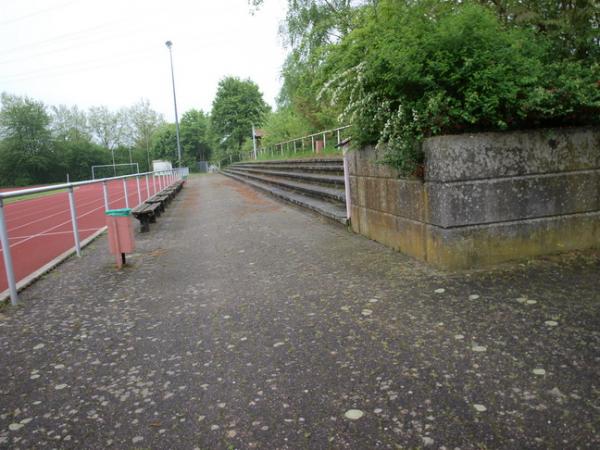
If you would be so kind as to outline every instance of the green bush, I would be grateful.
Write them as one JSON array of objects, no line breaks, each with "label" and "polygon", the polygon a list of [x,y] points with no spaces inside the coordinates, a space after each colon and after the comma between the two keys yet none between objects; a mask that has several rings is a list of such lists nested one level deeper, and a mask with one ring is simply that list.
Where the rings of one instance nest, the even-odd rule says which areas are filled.
[{"label": "green bush", "polygon": [[339,44],[330,49],[326,68],[333,76],[322,92],[332,103],[345,105],[341,117],[353,124],[355,143],[359,145],[377,143],[386,149],[385,160],[405,174],[411,173],[423,159],[419,144],[425,136],[474,131],[519,129],[546,126],[600,124],[600,66],[597,62],[556,58],[551,42],[531,27],[517,27],[502,23],[490,9],[476,4],[427,1],[403,2],[392,0],[380,0],[379,6],[366,12],[362,23]]}]

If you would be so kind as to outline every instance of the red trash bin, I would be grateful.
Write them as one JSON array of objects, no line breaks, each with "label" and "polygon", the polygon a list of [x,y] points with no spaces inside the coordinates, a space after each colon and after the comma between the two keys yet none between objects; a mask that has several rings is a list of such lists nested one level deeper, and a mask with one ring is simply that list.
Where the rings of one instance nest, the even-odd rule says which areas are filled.
[{"label": "red trash bin", "polygon": [[131,216],[131,208],[122,208],[124,209],[109,210],[105,211],[108,230],[109,249],[111,254],[115,255],[116,267],[121,268],[126,261],[125,256],[126,253],[133,253],[135,249],[134,228]]}]

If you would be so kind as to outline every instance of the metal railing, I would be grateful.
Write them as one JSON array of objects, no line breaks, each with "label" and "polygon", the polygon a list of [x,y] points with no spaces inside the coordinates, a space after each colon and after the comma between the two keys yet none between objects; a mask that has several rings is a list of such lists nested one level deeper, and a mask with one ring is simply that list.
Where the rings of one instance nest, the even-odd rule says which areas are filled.
[{"label": "metal railing", "polygon": [[129,207],[127,179],[136,178],[136,183],[138,204],[142,204],[142,198],[140,186],[140,179],[145,177],[147,199],[150,195],[151,178],[153,189],[155,194],[187,175],[187,168],[180,168],[157,172],[147,172],[100,179],[75,182],[4,192],[0,192],[0,242],[2,250],[7,281],[11,304],[16,305],[18,301],[17,288],[6,220],[4,200],[11,198],[34,194],[63,190],[67,190],[68,196],[74,247],[77,256],[81,257],[81,244],[77,216],[77,208],[73,188],[95,184],[102,184],[102,189],[105,211],[109,209],[109,200],[108,183],[117,180],[123,180],[123,186],[125,197],[125,206]]},{"label": "metal railing", "polygon": [[[256,153],[254,150],[247,152],[240,152],[239,157],[240,161],[247,159],[258,159],[258,156],[266,154],[273,156],[278,153],[283,155],[285,151],[296,153],[299,151],[305,151],[307,147],[307,143],[310,142],[310,148],[313,153],[317,153],[317,142],[322,141],[322,148],[326,147],[328,142],[327,137],[330,136],[330,139],[333,139],[337,146],[341,143],[343,139],[342,135],[344,130],[348,129],[352,126],[350,125],[340,127],[329,130],[326,130],[274,144],[270,146],[257,148]],[[231,154],[229,157],[230,162],[234,162]]]}]

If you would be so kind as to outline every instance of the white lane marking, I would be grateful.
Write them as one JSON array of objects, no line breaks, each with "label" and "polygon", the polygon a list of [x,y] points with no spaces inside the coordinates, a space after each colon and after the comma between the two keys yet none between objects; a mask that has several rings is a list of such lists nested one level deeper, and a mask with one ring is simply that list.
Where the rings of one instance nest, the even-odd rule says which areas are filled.
[{"label": "white lane marking", "polygon": [[[41,233],[34,236],[51,236],[67,234],[72,235],[72,230],[68,230],[70,231],[63,231],[47,233]],[[100,228],[88,228],[84,229],[79,229],[79,232],[82,233],[89,232],[93,232],[99,229]],[[24,236],[20,236],[10,237],[10,240],[26,239],[34,235],[26,235]]]},{"label": "white lane marking", "polygon": [[[43,235],[48,232],[56,229],[68,224],[71,224],[71,219],[70,219],[44,231],[41,233],[37,233],[9,246],[11,249],[17,246],[30,240]],[[104,208],[103,204],[102,206],[93,209],[85,213],[77,216],[77,218],[80,219],[96,211]]]},{"label": "white lane marking", "polygon": [[[69,220],[43,231],[27,237],[13,244],[10,244],[9,247],[12,248],[37,237],[44,236],[48,232],[56,229],[67,224],[71,224],[70,218]],[[93,209],[85,213],[77,215],[78,220],[100,209],[104,209],[103,199],[102,201],[102,206]],[[115,203],[124,198],[124,196],[114,199],[109,203]],[[95,202],[86,203],[86,206]],[[4,249],[0,249],[0,253],[2,253]],[[39,220],[45,220],[44,218]],[[64,212],[64,210],[60,212]],[[72,234],[72,232],[69,233]]]},{"label": "white lane marking", "polygon": [[[11,208],[11,211],[7,218],[7,225],[9,228],[9,232],[13,231],[18,229],[58,215],[65,211],[64,207],[67,206],[68,211],[68,201],[65,197],[65,204],[55,203],[48,207],[41,209],[37,209],[33,212],[21,215],[16,215],[14,210],[17,204]],[[57,212],[46,216],[42,219],[37,219],[15,227],[14,228],[10,228],[9,224],[19,221],[26,217],[37,216],[39,217],[40,213],[55,210],[57,206],[62,209],[58,210]],[[77,206],[80,207],[85,207],[99,201],[103,201],[103,198],[100,194],[99,198]],[[111,204],[124,199],[124,195],[122,195],[117,198],[110,201]],[[63,193],[58,193],[54,195],[59,195]],[[39,198],[47,200],[49,198]],[[131,198],[131,195],[127,196]]]},{"label": "white lane marking", "polygon": [[[67,206],[67,208],[46,216],[12,228],[8,230],[9,234],[19,229],[39,222],[48,220],[48,219],[64,213],[69,211],[68,204],[63,206]],[[99,202],[103,205],[103,198],[98,198],[100,199],[95,199],[89,202],[78,205],[77,204],[77,208],[84,208],[88,206],[93,205]],[[119,197],[111,200],[109,205],[120,201],[124,199],[124,195]],[[37,214],[39,215],[39,210]]]}]

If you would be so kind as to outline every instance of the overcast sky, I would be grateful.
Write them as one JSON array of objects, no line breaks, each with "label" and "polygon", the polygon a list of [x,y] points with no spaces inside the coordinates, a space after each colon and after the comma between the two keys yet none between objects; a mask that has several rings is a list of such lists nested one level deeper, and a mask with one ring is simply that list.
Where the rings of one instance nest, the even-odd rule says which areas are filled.
[{"label": "overcast sky", "polygon": [[87,108],[94,105],[105,105],[114,110],[131,105],[142,98],[148,99],[154,109],[163,114],[166,120],[174,121],[169,59],[165,41],[171,39],[179,115],[192,108],[210,111],[219,79],[229,75],[250,78],[258,84],[266,101],[272,105],[281,85],[280,72],[286,54],[277,31],[285,15],[285,0],[267,0],[261,10],[252,16],[246,0],[0,0],[0,92],[29,96],[50,105],[67,104]]}]

